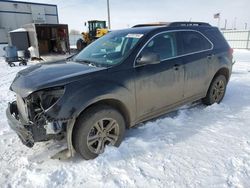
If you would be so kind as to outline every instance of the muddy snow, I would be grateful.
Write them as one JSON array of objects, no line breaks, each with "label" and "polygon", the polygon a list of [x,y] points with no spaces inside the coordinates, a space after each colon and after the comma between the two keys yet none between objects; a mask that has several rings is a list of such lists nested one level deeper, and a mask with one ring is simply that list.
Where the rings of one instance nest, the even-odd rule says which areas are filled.
[{"label": "muddy snow", "polygon": [[16,73],[25,67],[10,67],[0,58],[0,187],[125,187],[246,187],[250,187],[250,51],[235,50],[236,63],[233,68],[233,72],[223,102],[208,107],[198,103],[187,105],[170,114],[148,122],[136,128],[128,130],[124,141],[119,148],[108,147],[105,153],[94,160],[84,161],[78,156],[66,161],[53,160],[49,158],[64,146],[63,142],[55,141],[37,144],[31,149],[22,145],[17,136],[9,127],[6,120],[5,111],[8,102],[14,99],[14,94],[8,90],[11,83]]}]

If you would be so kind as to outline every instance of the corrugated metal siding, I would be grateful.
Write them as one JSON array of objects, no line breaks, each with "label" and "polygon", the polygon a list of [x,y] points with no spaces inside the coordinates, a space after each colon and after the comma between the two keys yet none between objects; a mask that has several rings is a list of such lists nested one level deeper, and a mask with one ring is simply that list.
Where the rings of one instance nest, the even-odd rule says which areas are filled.
[{"label": "corrugated metal siding", "polygon": [[1,29],[0,27],[0,37],[3,36],[2,39],[1,41],[0,39],[0,44],[5,43],[9,42],[8,41],[8,37],[7,33],[5,29]]},{"label": "corrugated metal siding", "polygon": [[44,10],[45,15],[46,23],[51,24],[58,24],[58,17],[57,6],[55,5],[37,4],[26,2],[5,1],[0,1],[0,28],[6,32],[0,32],[0,43],[4,43],[4,42],[8,41],[8,39],[4,33],[8,33],[9,31],[14,30],[21,27],[23,25],[31,23],[35,23],[34,22],[32,14],[32,8],[30,7],[38,6],[43,8]]},{"label": "corrugated metal siding", "polygon": [[45,9],[45,14],[57,14],[57,6],[55,5],[43,5],[28,3],[24,3],[12,2],[8,2],[0,1],[0,11],[13,11],[17,12],[30,13],[31,15],[31,6],[37,6],[44,7]]}]

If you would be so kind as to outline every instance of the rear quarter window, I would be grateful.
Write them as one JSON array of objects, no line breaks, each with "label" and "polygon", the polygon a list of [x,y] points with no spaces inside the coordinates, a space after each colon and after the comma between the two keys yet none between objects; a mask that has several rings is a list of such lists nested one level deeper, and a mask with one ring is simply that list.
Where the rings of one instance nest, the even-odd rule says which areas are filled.
[{"label": "rear quarter window", "polygon": [[214,48],[218,49],[219,48],[227,48],[225,49],[229,48],[229,45],[222,34],[218,29],[209,29],[205,31],[206,36],[213,42],[214,46]]},{"label": "rear quarter window", "polygon": [[206,50],[210,50],[212,47],[211,41],[210,43],[207,38],[206,38],[201,34],[199,32],[191,31],[182,31],[178,33],[178,34],[181,39],[179,42],[181,42],[181,45],[179,45],[183,48],[180,51],[180,55],[182,55],[199,52]]}]

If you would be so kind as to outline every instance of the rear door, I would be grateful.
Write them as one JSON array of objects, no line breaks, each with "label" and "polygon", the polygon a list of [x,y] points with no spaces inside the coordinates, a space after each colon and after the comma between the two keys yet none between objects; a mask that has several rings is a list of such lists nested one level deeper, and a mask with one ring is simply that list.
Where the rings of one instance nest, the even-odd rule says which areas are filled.
[{"label": "rear door", "polygon": [[178,36],[180,36],[181,40],[181,44],[182,48],[181,53],[185,71],[184,82],[184,98],[193,98],[199,97],[207,93],[206,92],[207,86],[210,81],[209,72],[211,67],[211,63],[214,56],[212,53],[213,44],[202,34],[200,32],[191,30],[189,31],[182,31],[178,32]]},{"label": "rear door", "polygon": [[166,32],[157,35],[148,41],[138,56],[140,59],[141,54],[149,52],[150,53],[157,53],[160,57],[161,61],[159,64],[135,65],[135,73],[136,79],[135,83],[136,89],[137,117],[146,117],[155,113],[156,114],[170,105],[172,105],[182,100],[183,98],[184,71],[180,58],[176,58],[178,53],[177,48],[177,43],[176,36],[174,32]]}]

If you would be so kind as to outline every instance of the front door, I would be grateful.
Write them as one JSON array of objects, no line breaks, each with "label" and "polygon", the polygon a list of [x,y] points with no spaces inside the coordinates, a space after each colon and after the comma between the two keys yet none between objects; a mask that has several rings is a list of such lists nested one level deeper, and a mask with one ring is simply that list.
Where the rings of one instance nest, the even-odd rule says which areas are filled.
[{"label": "front door", "polygon": [[155,64],[139,65],[135,64],[135,80],[137,108],[137,116],[139,119],[143,119],[150,115],[154,115],[154,113],[158,113],[165,109],[169,106],[175,104],[183,99],[184,75],[184,69],[182,63],[181,58],[177,58],[177,44],[176,40],[175,33],[171,32],[167,32],[158,35],[151,39],[145,46],[139,55],[138,58],[145,53],[157,53],[160,57],[161,61],[159,64]]}]

